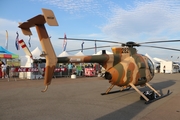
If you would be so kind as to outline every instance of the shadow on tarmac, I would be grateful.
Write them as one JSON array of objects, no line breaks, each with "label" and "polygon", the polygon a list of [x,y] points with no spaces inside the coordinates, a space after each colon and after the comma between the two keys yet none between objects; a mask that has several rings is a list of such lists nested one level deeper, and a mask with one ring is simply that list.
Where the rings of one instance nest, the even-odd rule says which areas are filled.
[{"label": "shadow on tarmac", "polygon": [[[121,120],[119,119],[124,120],[128,120],[132,119],[138,114],[145,109],[148,105],[144,104],[145,101],[140,100],[135,102],[134,103],[127,106],[118,110],[103,116],[95,120],[118,120],[116,119]],[[156,83],[151,84],[153,88],[154,87],[159,93],[159,90],[162,95],[162,90],[171,86],[175,84],[176,83],[175,80],[168,80],[164,81]],[[145,91],[150,89],[146,87],[145,87],[144,88],[140,88],[140,91]]]}]

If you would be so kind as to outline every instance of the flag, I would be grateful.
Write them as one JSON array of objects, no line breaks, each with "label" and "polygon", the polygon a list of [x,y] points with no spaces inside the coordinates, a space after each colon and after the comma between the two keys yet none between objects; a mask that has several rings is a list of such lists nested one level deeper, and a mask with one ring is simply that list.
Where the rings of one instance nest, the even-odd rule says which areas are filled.
[{"label": "flag", "polygon": [[66,50],[67,42],[66,34],[64,34],[64,38],[63,45],[63,51],[65,51]]},{"label": "flag", "polygon": [[97,52],[96,41],[95,42],[95,55]]},{"label": "flag", "polygon": [[83,48],[84,40],[81,45],[81,52],[83,52]]},{"label": "flag", "polygon": [[29,39],[28,42],[30,48],[31,46],[30,39],[31,41],[31,36],[29,34]]},{"label": "flag", "polygon": [[17,36],[15,41],[15,45],[17,50],[20,50],[19,41],[19,36],[18,32],[16,32]]},{"label": "flag", "polygon": [[6,39],[5,48],[8,49],[8,31],[6,29]]}]

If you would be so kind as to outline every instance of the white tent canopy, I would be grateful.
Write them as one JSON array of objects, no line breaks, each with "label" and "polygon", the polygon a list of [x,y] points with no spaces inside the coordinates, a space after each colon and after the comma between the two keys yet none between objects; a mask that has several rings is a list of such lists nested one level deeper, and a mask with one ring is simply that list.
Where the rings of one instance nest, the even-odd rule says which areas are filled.
[{"label": "white tent canopy", "polygon": [[80,50],[79,52],[74,55],[76,56],[84,56],[84,55]]},{"label": "white tent canopy", "polygon": [[159,58],[158,58],[152,58],[155,60],[159,62],[164,62],[167,61]]},{"label": "white tent canopy", "polygon": [[[26,55],[25,56],[21,56],[21,67],[32,67],[33,60],[29,57],[31,56]],[[38,78],[42,78],[42,75],[41,74],[35,75],[31,72],[20,72],[19,77],[19,78],[23,78],[24,80],[24,78],[31,79]],[[40,49],[37,47],[32,51],[31,52],[33,59],[38,59],[43,58],[45,57],[40,57],[41,53],[42,53]]]},{"label": "white tent canopy", "polygon": [[42,53],[42,51],[37,47],[32,51],[31,52],[34,60],[35,59],[43,58],[45,57],[40,57],[40,56]]},{"label": "white tent canopy", "polygon": [[[102,54],[102,50],[100,51],[95,54],[92,55],[101,55]],[[106,50],[106,54],[113,54],[113,53]]]},{"label": "white tent canopy", "polygon": [[[24,56],[19,57],[21,58],[21,66],[31,67],[31,66],[30,62],[31,64],[32,60],[30,57],[31,56],[26,55]],[[44,57],[40,57],[41,52],[42,53],[40,49],[37,47],[32,51],[31,52],[33,59],[40,59],[41,58],[42,59]]]},{"label": "white tent canopy", "polygon": [[58,57],[62,57],[71,56],[65,51],[62,52],[62,53],[58,55]]}]

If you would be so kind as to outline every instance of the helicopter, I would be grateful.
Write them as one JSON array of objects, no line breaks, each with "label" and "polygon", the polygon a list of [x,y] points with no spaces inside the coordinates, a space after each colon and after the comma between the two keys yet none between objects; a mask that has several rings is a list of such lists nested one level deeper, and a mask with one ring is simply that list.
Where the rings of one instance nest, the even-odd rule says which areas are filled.
[{"label": "helicopter", "polygon": [[[99,63],[104,68],[106,72],[105,71],[104,79],[108,80],[111,86],[101,95],[106,95],[112,93],[111,90],[114,86],[120,87],[120,91],[128,90],[132,88],[139,93],[141,97],[145,100],[147,104],[167,96],[173,93],[168,90],[167,94],[163,95],[157,92],[149,83],[153,78],[155,74],[154,71],[154,66],[151,60],[147,56],[137,53],[137,49],[134,47],[139,47],[141,46],[158,48],[172,50],[180,51],[179,49],[152,46],[142,45],[152,43],[171,42],[179,42],[180,40],[162,41],[155,41],[139,43],[131,42],[124,43],[112,41],[98,40],[83,39],[85,41],[112,42],[111,43],[121,44],[121,47],[111,47],[113,54],[106,54],[106,50],[103,50],[101,55],[78,56],[58,57],[56,55],[49,37],[44,24],[46,23],[51,26],[58,26],[58,24],[54,14],[52,10],[42,8],[43,15],[38,15],[22,23],[19,23],[19,27],[22,31],[24,35],[32,35],[30,28],[32,27],[36,27],[40,42],[43,50],[41,56],[45,57],[45,59],[34,60],[34,62],[42,62],[46,63],[44,80],[45,88],[42,92],[47,91],[48,87],[51,83],[55,68],[57,63]],[[140,87],[146,86],[155,93],[155,97],[152,99],[148,98],[144,93],[139,90],[137,86],[142,86]],[[66,38],[72,40],[82,40],[80,39]],[[63,38],[58,38],[61,39]],[[91,48],[86,48],[89,49]]]}]

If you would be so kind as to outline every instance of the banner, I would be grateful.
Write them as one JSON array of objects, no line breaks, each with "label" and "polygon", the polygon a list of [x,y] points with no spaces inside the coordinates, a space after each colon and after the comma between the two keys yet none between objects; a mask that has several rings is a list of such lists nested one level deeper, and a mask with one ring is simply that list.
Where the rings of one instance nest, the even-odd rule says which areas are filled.
[{"label": "banner", "polygon": [[6,29],[6,40],[5,47],[8,51],[8,31]]},{"label": "banner", "polygon": [[[12,69],[11,67],[11,72],[38,72],[39,71],[38,68],[26,67],[13,67]],[[67,71],[67,68],[55,68],[54,72],[58,72]],[[41,68],[43,72],[45,72],[45,68]]]}]

